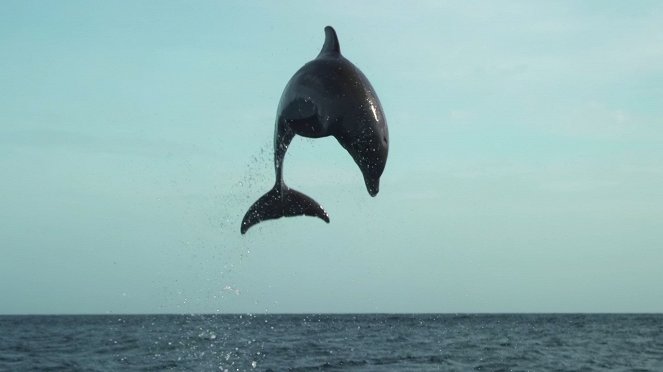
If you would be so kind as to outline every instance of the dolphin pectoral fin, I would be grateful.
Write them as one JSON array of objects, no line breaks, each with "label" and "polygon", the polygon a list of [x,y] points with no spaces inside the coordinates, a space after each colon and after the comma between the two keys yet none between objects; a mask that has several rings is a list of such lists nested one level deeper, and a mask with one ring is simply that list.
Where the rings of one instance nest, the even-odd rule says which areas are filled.
[{"label": "dolphin pectoral fin", "polygon": [[327,135],[323,127],[320,122],[318,115],[318,108],[314,103],[306,99],[297,99],[288,104],[281,114],[281,116],[295,133],[302,136],[312,138],[316,138]]},{"label": "dolphin pectoral fin", "polygon": [[276,186],[256,201],[248,210],[243,219],[241,227],[241,233],[245,234],[248,229],[254,225],[266,220],[303,215],[317,217],[329,223],[329,218],[326,212],[316,201],[302,193],[295,190],[284,187],[280,193]]}]

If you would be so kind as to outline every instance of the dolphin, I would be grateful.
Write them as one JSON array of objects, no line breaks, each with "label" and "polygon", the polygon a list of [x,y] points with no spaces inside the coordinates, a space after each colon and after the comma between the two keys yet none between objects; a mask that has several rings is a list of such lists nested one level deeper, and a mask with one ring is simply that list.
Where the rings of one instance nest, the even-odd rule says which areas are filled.
[{"label": "dolphin", "polygon": [[286,85],[278,105],[274,136],[274,164],[276,179],[273,188],[257,200],[246,212],[241,225],[241,233],[245,234],[250,227],[265,220],[302,215],[317,217],[329,223],[328,214],[318,202],[300,192],[288,187],[283,180],[283,161],[289,145],[295,135],[313,138],[333,136],[352,157],[362,173],[368,193],[373,197],[379,192],[379,181],[385,167],[389,146],[388,129],[384,113],[375,91],[363,73],[341,54],[338,38],[334,29],[327,25],[324,44],[318,56],[298,70]]}]

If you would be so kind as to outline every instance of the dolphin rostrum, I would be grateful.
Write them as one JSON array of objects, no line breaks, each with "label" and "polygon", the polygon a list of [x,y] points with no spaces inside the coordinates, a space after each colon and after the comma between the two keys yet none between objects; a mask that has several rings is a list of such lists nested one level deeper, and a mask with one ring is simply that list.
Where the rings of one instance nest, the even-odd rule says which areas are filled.
[{"label": "dolphin rostrum", "polygon": [[318,56],[298,70],[286,85],[278,106],[274,138],[274,161],[276,180],[272,189],[257,200],[246,213],[242,221],[241,230],[242,235],[252,226],[262,221],[300,215],[315,216],[329,223],[327,212],[313,199],[287,186],[283,180],[283,160],[289,145],[295,134],[311,138],[334,136],[349,153],[361,170],[369,195],[374,196],[379,192],[379,180],[385,167],[388,153],[388,128],[380,102],[373,88],[363,73],[341,54],[336,32],[328,25],[325,29],[325,42]]}]

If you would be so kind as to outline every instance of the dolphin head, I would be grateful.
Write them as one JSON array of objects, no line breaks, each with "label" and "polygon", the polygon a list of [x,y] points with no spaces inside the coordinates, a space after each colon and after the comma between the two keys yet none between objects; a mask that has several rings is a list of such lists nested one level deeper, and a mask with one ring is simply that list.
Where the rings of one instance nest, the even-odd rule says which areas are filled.
[{"label": "dolphin head", "polygon": [[372,196],[376,196],[379,191],[379,181],[385,167],[387,159],[389,145],[388,130],[379,104],[375,106],[370,106],[369,115],[362,115],[360,119],[363,122],[358,126],[359,130],[351,134],[348,145],[344,146],[353,158],[360,169],[362,173],[368,193]]}]

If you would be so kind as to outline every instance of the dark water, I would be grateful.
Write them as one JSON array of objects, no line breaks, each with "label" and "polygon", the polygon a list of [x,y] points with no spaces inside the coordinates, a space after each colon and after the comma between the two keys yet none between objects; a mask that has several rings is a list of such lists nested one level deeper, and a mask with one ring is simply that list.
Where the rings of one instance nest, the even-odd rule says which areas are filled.
[{"label": "dark water", "polygon": [[15,371],[31,370],[94,371],[143,370],[314,371],[318,370],[391,371],[468,370],[491,371],[557,370],[574,371],[618,370],[625,371],[663,371],[663,315],[432,315],[241,315],[25,316],[0,316],[0,370]]}]

